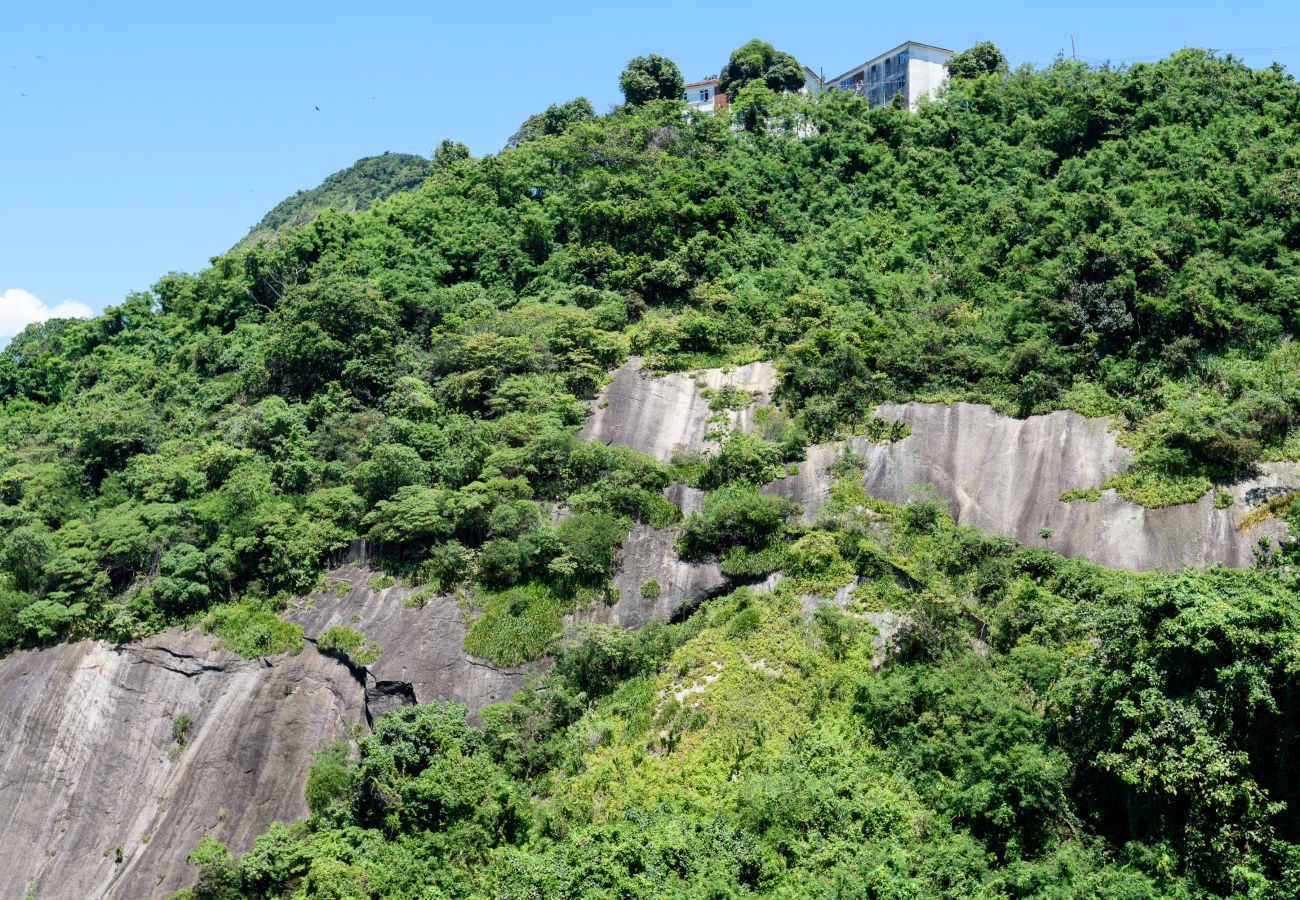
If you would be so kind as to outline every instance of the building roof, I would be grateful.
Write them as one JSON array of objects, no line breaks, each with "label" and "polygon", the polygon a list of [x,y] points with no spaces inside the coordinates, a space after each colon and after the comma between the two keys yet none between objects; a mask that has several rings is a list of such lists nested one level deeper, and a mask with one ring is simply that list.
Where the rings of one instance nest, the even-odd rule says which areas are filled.
[{"label": "building roof", "polygon": [[719,78],[713,77],[697,81],[684,84],[684,88],[696,87],[708,85],[714,85],[719,83]]},{"label": "building roof", "polygon": [[859,70],[881,59],[891,56],[905,48],[913,46],[922,47],[951,55],[956,52],[949,49],[915,41],[909,40],[885,52],[870,58],[864,62],[847,70],[839,75],[821,82],[824,85],[831,85],[835,84]]}]

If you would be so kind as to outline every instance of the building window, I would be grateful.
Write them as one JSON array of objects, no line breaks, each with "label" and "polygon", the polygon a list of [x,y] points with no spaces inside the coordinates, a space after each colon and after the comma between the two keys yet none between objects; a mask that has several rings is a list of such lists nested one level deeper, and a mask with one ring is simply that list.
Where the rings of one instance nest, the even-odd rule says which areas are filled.
[{"label": "building window", "polygon": [[699,91],[699,98],[700,102],[707,102],[710,98],[710,92],[708,88],[704,88]]},{"label": "building window", "polygon": [[853,85],[852,78],[846,78],[841,81],[839,85],[841,89],[851,89]]},{"label": "building window", "polygon": [[683,90],[682,96],[682,100],[687,101],[689,101],[689,96],[688,92],[684,91]]}]

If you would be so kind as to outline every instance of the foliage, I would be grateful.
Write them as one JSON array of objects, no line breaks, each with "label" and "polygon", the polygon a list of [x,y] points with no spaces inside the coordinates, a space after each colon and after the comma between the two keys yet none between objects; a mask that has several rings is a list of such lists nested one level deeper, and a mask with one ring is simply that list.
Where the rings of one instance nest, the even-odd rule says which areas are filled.
[{"label": "foliage", "polygon": [[743,88],[752,83],[759,84],[774,92],[796,91],[803,87],[805,80],[804,75],[797,60],[789,54],[778,50],[768,43],[755,38],[732,52],[727,63],[720,72],[718,91],[734,97]]},{"label": "foliage", "polygon": [[[1266,461],[1300,454],[1300,353],[1290,336],[1299,282],[1300,205],[1296,200],[1296,84],[1284,73],[1189,49],[1157,63],[1095,68],[1065,60],[996,77],[953,78],[944,96],[915,112],[872,108],[847,92],[794,95],[796,64],[760,44],[740,48],[730,74],[739,116],[762,108],[764,128],[733,131],[725,115],[683,119],[675,101],[627,105],[601,117],[580,98],[537,114],[502,153],[474,159],[450,141],[418,185],[354,212],[327,211],[269,241],[218,257],[199,274],[173,273],[94,319],[32,325],[0,354],[1,649],[87,635],[119,640],[203,615],[210,607],[309,591],[327,559],[353,537],[370,536],[386,564],[444,590],[502,590],[537,582],[562,600],[601,590],[616,523],[670,526],[679,515],[661,493],[675,475],[715,491],[780,475],[810,439],[901,437],[874,418],[881,401],[976,400],[1022,416],[1067,407],[1114,417],[1136,460],[1111,486],[1149,506],[1186,502]],[[754,410],[755,435],[724,437],[719,451],[674,471],[642,456],[574,438],[601,378],[635,351],[665,370],[773,359],[780,375],[773,407]],[[763,542],[736,548],[702,548],[741,578],[781,566],[779,546]],[[723,416],[745,398],[723,391],[710,400]],[[561,530],[556,509],[586,517]]]},{"label": "foliage", "polygon": [[465,708],[450,704],[394,710],[353,750],[343,743],[320,754],[308,782],[310,818],[274,827],[242,858],[196,854],[204,884],[225,879],[235,897],[290,897],[337,875],[382,897],[420,896],[433,885],[446,896],[845,896],[1237,896],[1286,897],[1297,887],[1292,836],[1297,820],[1288,736],[1295,731],[1300,616],[1292,593],[1267,575],[1223,570],[1147,575],[1109,571],[957,527],[941,511],[925,531],[906,528],[902,508],[876,503],[873,529],[859,529],[848,518],[800,537],[795,556],[846,561],[861,581],[905,584],[885,605],[905,621],[884,661],[856,604],[804,613],[794,584],[707,600],[687,621],[632,630],[586,625],[557,645],[555,670],[467,725]]},{"label": "foliage", "polygon": [[673,61],[657,54],[634,57],[627,65],[620,76],[619,84],[628,105],[639,105],[656,100],[676,100],[681,97],[684,83],[680,70]]},{"label": "foliage", "polygon": [[265,606],[249,602],[221,605],[214,608],[203,622],[204,631],[218,635],[224,647],[246,658],[260,657],[284,653],[295,655],[303,649],[302,630],[300,626],[282,619]]},{"label": "foliage", "polygon": [[326,628],[315,641],[320,650],[341,654],[354,666],[365,667],[375,662],[382,652],[382,648],[369,639],[362,633],[345,625],[336,624]]},{"label": "foliage", "polygon": [[991,74],[1006,75],[1009,68],[1006,58],[994,43],[987,41],[980,41],[964,51],[955,53],[944,62],[949,74],[953,79],[969,79]]},{"label": "foliage", "polygon": [[299,191],[272,208],[235,247],[248,247],[267,240],[274,240],[287,230],[308,223],[326,209],[345,211],[362,211],[396,192],[416,190],[430,172],[430,161],[411,154],[388,152],[380,155],[362,158],[348,167],[330,175],[318,187]]}]

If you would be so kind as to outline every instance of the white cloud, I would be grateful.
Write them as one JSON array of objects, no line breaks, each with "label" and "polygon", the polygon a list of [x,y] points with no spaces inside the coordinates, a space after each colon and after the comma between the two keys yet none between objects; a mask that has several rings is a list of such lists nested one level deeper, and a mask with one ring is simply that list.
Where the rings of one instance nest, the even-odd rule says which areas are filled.
[{"label": "white cloud", "polygon": [[88,305],[74,301],[66,301],[54,306],[48,306],[28,291],[10,288],[4,291],[0,298],[0,345],[22,331],[27,325],[53,318],[89,318],[94,314]]}]

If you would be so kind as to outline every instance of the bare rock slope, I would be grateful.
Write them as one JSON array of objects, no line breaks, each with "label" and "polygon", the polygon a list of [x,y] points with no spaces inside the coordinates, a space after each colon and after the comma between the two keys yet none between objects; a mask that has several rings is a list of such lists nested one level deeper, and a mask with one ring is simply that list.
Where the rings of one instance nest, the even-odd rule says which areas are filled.
[{"label": "bare rock slope", "polygon": [[[758,362],[728,370],[708,369],[693,373],[676,373],[653,377],[642,368],[640,359],[634,357],[615,372],[612,380],[602,391],[580,436],[587,439],[628,446],[667,461],[677,451],[703,449],[711,410],[706,392],[729,386],[753,392],[756,404],[769,402],[775,383],[775,372],[770,362]],[[746,429],[752,426],[753,404],[745,409],[726,413],[730,426]]]},{"label": "bare rock slope", "polygon": [[453,700],[476,712],[488,703],[506,700],[528,675],[544,671],[544,663],[536,662],[517,667],[501,667],[466,654],[463,645],[467,624],[453,597],[433,596],[417,608],[406,604],[417,589],[404,585],[370,587],[378,575],[359,561],[332,570],[327,577],[328,587],[303,599],[287,617],[303,626],[305,638],[314,642],[330,625],[345,625],[362,632],[382,649],[378,660],[356,673],[364,680],[367,724],[395,705]]},{"label": "bare rock slope", "polygon": [[[73,898],[154,898],[186,885],[195,874],[184,858],[206,832],[243,849],[272,821],[304,815],[303,778],[313,752],[343,734],[363,714],[363,689],[345,668],[307,647],[300,655],[248,661],[212,647],[211,637],[173,629],[140,643],[122,647],[87,641],[34,652],[20,652],[0,661],[0,829],[6,853],[0,868],[0,897]],[[175,723],[190,720],[180,742]]]},{"label": "bare rock slope", "polygon": [[[892,501],[905,501],[913,485],[930,484],[948,502],[956,520],[1108,566],[1133,570],[1170,569],[1216,563],[1248,567],[1257,538],[1282,532],[1282,524],[1273,520],[1242,533],[1235,525],[1249,505],[1247,494],[1252,488],[1290,486],[1300,483],[1295,463],[1265,464],[1257,478],[1226,486],[1235,500],[1230,508],[1216,509],[1212,492],[1193,504],[1149,510],[1106,490],[1096,502],[1059,500],[1065,490],[1098,486],[1128,466],[1132,454],[1118,445],[1106,419],[1089,419],[1070,411],[1019,419],[1002,416],[986,405],[962,404],[911,403],[881,405],[879,415],[908,423],[913,434],[893,444],[874,444],[859,438],[850,443],[867,460],[862,483],[871,494]],[[844,446],[843,442],[812,447],[796,476],[776,482],[771,489],[813,511],[824,501],[832,481],[826,470]]]}]

